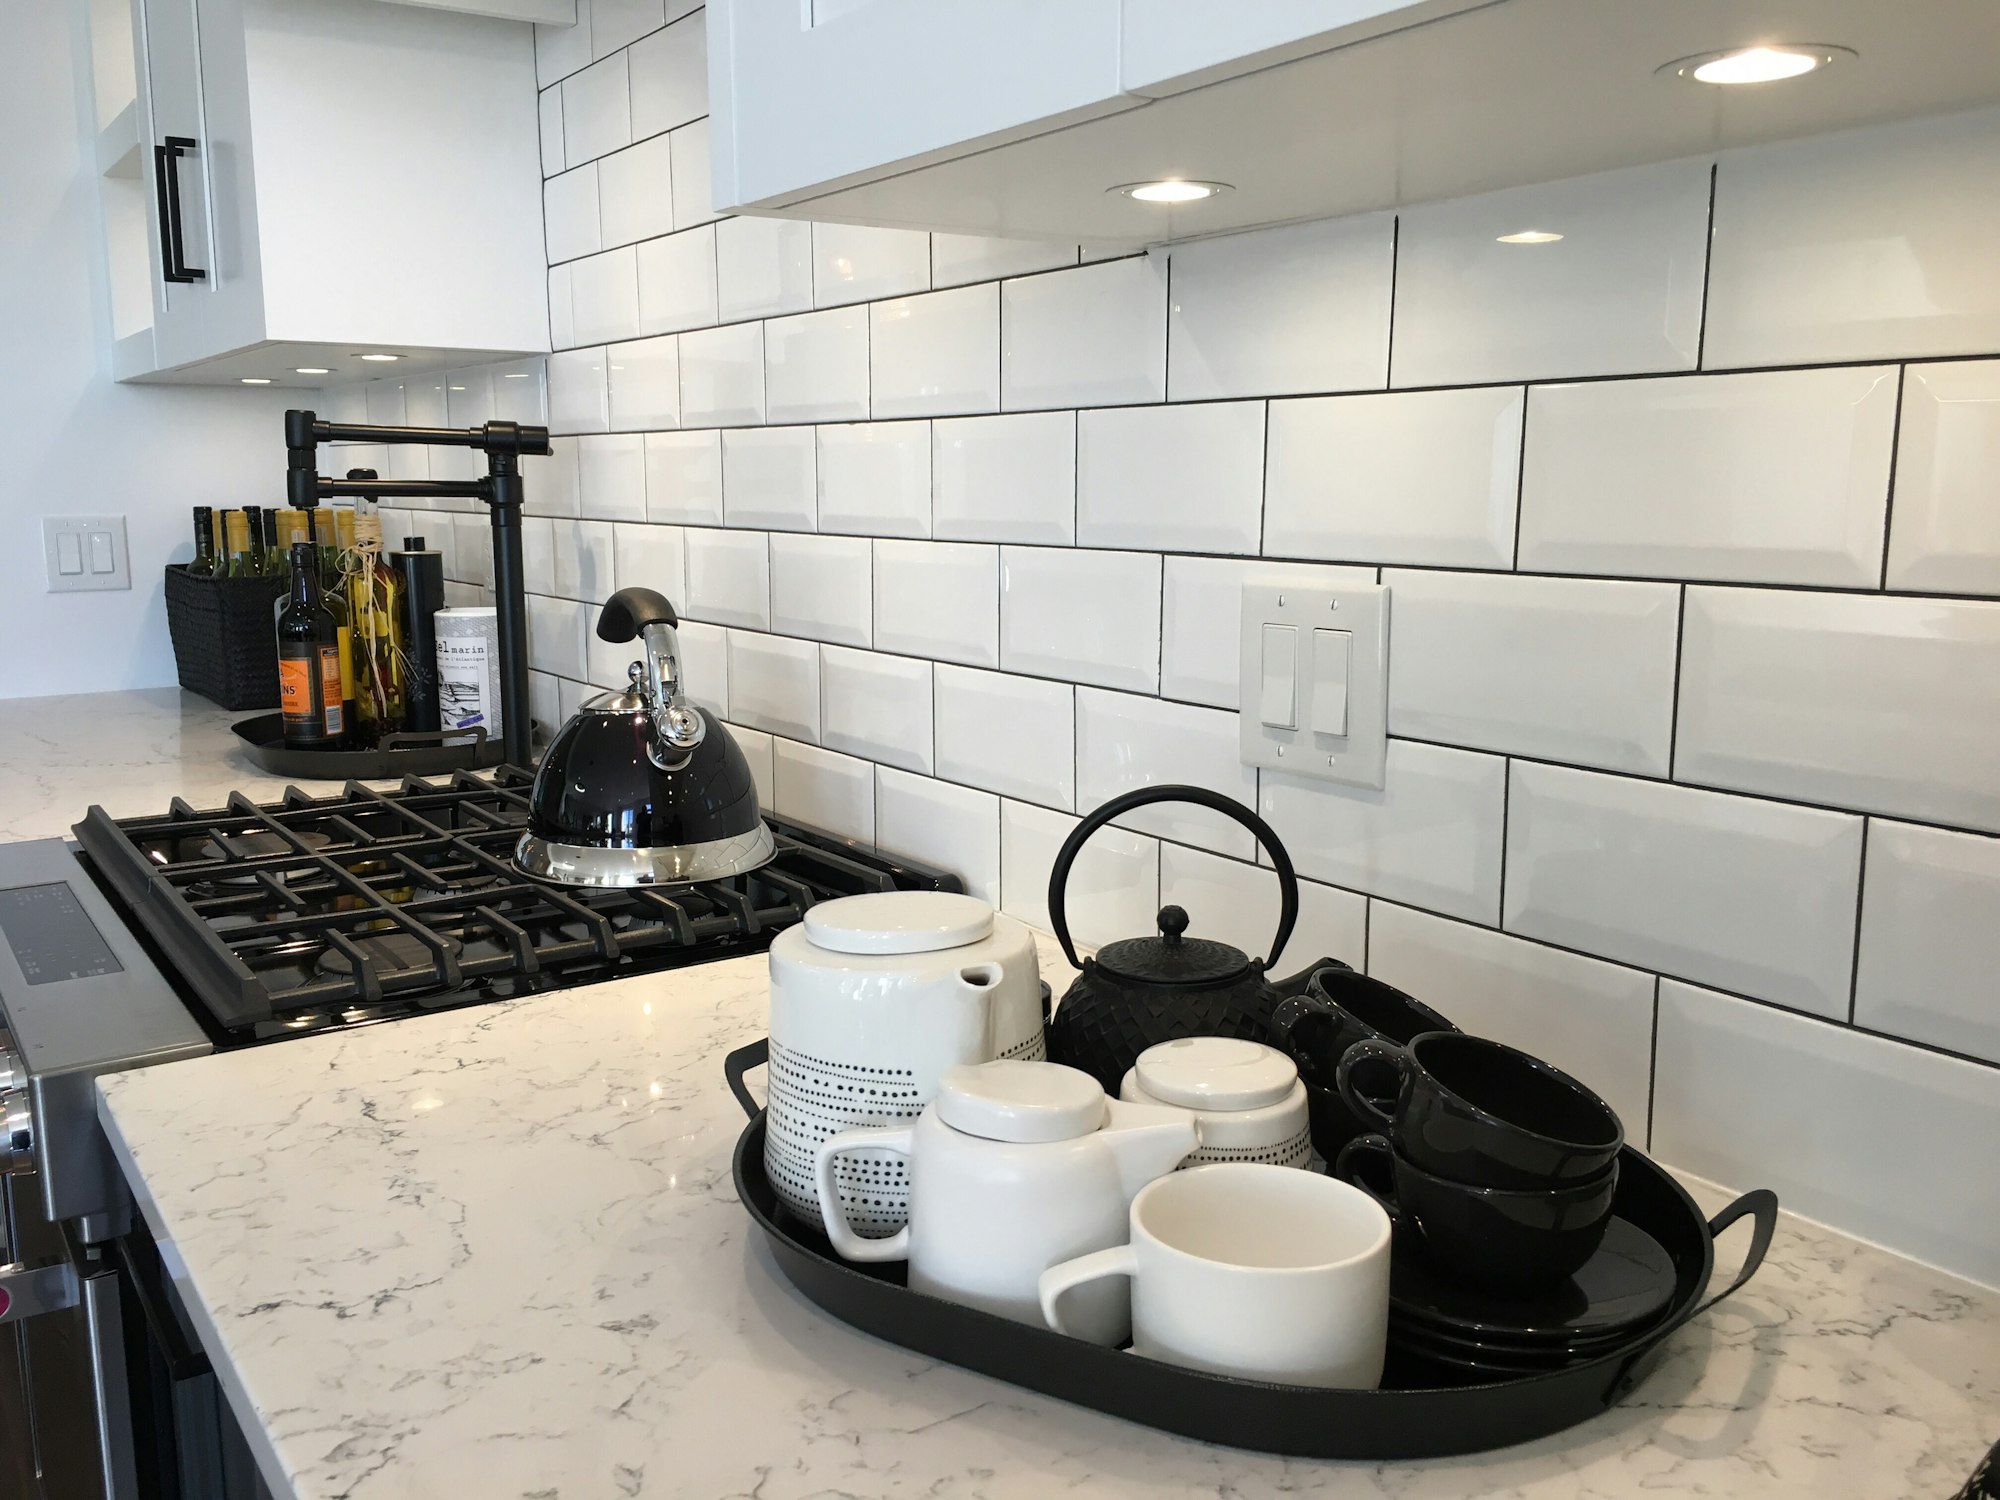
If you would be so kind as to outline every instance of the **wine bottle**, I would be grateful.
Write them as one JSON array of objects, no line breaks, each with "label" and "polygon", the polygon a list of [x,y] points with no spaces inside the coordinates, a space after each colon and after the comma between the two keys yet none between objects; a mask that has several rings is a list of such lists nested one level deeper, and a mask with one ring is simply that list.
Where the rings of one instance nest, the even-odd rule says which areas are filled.
[{"label": "wine bottle", "polygon": [[289,555],[280,548],[279,508],[272,507],[263,509],[261,517],[261,539],[263,550],[264,576],[284,577],[289,571]]},{"label": "wine bottle", "polygon": [[326,749],[340,744],[346,729],[336,623],[326,604],[311,542],[295,542],[290,561],[291,580],[287,604],[277,618],[277,631],[283,737],[287,748]]},{"label": "wine bottle", "polygon": [[212,507],[196,506],[193,511],[195,554],[187,569],[190,576],[209,577],[216,573],[217,561]]},{"label": "wine bottle", "polygon": [[250,519],[245,510],[231,510],[225,513],[225,526],[227,561],[225,571],[229,577],[243,577],[254,576],[254,563],[250,535]]},{"label": "wine bottle", "polygon": [[246,531],[247,543],[239,570],[237,555],[232,551],[231,576],[264,577],[267,567],[263,544],[263,507],[246,505],[242,510]]},{"label": "wine bottle", "polygon": [[402,629],[402,582],[384,560],[380,515],[357,506],[354,515],[354,556],[347,582],[350,613],[351,650],[357,679],[355,691],[357,733],[363,746],[374,746],[385,735],[402,731],[407,725],[406,671],[407,659]]}]

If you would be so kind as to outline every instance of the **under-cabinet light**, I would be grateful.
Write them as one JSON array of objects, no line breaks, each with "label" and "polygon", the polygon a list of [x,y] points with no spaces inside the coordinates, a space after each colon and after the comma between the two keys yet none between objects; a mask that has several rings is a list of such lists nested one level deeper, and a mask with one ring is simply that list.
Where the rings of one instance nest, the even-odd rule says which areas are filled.
[{"label": "under-cabinet light", "polygon": [[1497,242],[1505,244],[1534,245],[1548,244],[1562,240],[1564,236],[1560,232],[1532,229],[1497,236]]},{"label": "under-cabinet light", "polygon": [[1826,67],[1841,58],[1852,58],[1857,55],[1852,49],[1819,43],[1773,43],[1710,52],[1679,59],[1655,71],[1708,84],[1735,85],[1765,83],[1799,77]]},{"label": "under-cabinet light", "polygon": [[1176,205],[1200,201],[1230,190],[1230,185],[1221,183],[1178,179],[1161,180],[1120,185],[1109,190],[1127,196],[1137,201],[1158,204]]}]

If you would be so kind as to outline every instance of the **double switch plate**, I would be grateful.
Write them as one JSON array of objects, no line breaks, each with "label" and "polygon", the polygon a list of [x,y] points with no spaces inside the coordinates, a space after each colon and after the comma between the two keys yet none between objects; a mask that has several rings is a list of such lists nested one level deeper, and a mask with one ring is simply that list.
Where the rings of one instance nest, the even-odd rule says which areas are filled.
[{"label": "double switch plate", "polygon": [[131,589],[125,516],[119,515],[43,517],[47,586],[47,592]]},{"label": "double switch plate", "polygon": [[1386,743],[1388,588],[1378,585],[1350,585],[1333,588],[1276,584],[1245,584],[1242,597],[1239,719],[1242,762],[1304,776],[1377,789],[1382,788]]}]

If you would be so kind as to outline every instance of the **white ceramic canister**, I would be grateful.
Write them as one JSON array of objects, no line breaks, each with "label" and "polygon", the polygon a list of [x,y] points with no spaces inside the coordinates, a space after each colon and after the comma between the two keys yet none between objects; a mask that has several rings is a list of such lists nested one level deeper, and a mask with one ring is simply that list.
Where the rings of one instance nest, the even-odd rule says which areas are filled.
[{"label": "white ceramic canister", "polygon": [[[820,1225],[814,1155],[828,1136],[859,1125],[911,1125],[934,1096],[941,1076],[952,1067],[1004,1058],[1045,1059],[1042,1001],[1035,946],[1029,929],[974,897],[945,893],[904,891],[845,897],[813,906],[800,924],[781,932],[770,947],[769,1090],[765,1163],[773,1188],[786,1208],[810,1224]],[[880,1149],[848,1153],[837,1164],[841,1195],[852,1228],[869,1238],[892,1235],[908,1221],[908,1174],[903,1156]]]},{"label": "white ceramic canister", "polygon": [[1245,1162],[1309,1168],[1312,1151],[1307,1093],[1292,1059],[1272,1047],[1236,1038],[1203,1036],[1171,1040],[1146,1049],[1122,1078],[1119,1097],[1128,1102],[1172,1105],[1195,1113],[1201,1129],[1201,1145],[1184,1160],[1184,1167],[1223,1162]]}]

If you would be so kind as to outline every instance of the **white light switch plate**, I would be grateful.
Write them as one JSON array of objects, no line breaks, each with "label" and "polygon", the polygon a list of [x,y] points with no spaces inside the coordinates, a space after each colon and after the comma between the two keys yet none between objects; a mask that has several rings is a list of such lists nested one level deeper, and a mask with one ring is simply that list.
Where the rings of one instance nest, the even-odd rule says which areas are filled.
[{"label": "white light switch plate", "polygon": [[117,515],[43,517],[48,592],[131,589],[125,516]]},{"label": "white light switch plate", "polygon": [[[1379,585],[1347,585],[1335,588],[1247,583],[1242,594],[1240,665],[1240,750],[1242,762],[1341,783],[1381,789],[1385,764],[1389,589]],[[1296,676],[1288,695],[1282,681],[1285,652],[1275,652],[1267,675],[1266,641],[1281,641],[1288,648]],[[1344,676],[1345,705],[1336,701]],[[1326,732],[1330,726],[1344,726],[1345,733]]]}]

